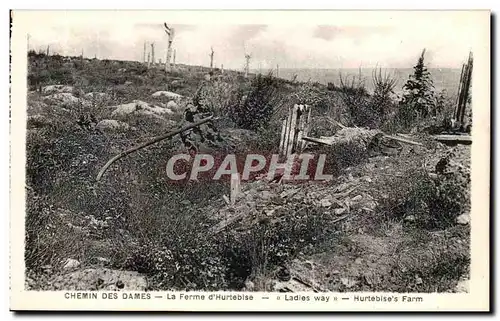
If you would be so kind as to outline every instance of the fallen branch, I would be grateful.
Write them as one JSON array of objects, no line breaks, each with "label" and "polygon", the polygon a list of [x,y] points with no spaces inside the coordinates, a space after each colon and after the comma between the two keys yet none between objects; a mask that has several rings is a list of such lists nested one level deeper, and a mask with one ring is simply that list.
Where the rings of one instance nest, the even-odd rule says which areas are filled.
[{"label": "fallen branch", "polygon": [[139,145],[128,150],[124,151],[110,159],[101,169],[98,174],[96,180],[99,181],[105,172],[113,163],[122,158],[134,152],[156,143],[166,139],[193,128],[201,125],[211,120],[214,116],[210,116],[195,123],[189,125],[177,130],[165,134],[157,137],[148,142]]},{"label": "fallen branch", "polygon": [[382,137],[394,140],[405,143],[419,146],[423,146],[423,144],[406,139],[398,137],[387,135],[385,135]]}]

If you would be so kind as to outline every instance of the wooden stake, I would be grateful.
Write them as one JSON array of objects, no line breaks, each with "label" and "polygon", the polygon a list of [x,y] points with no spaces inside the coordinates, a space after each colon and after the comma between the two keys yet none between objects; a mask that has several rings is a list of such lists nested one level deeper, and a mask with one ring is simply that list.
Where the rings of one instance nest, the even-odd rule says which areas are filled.
[{"label": "wooden stake", "polygon": [[239,196],[241,188],[240,187],[240,178],[239,173],[232,173],[231,176],[231,188],[230,201],[231,205],[234,205],[236,202],[238,196]]}]

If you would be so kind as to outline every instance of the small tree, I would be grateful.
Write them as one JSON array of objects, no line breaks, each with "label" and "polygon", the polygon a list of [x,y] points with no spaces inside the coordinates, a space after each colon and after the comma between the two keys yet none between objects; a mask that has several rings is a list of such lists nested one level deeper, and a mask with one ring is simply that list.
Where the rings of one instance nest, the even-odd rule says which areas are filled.
[{"label": "small tree", "polygon": [[424,60],[425,48],[414,67],[414,73],[409,78],[403,87],[403,96],[400,102],[400,115],[403,121],[408,125],[419,119],[426,118],[434,114],[435,110],[434,109],[434,87],[431,76],[424,63]]}]

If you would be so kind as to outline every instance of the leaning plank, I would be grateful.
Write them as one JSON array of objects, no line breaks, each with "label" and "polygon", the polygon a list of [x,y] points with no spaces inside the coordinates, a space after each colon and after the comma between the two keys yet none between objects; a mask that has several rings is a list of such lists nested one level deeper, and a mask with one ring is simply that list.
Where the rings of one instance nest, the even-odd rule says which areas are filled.
[{"label": "leaning plank", "polygon": [[282,123],[282,129],[280,142],[279,149],[279,153],[283,155],[285,139],[287,124],[287,119],[284,119]]},{"label": "leaning plank", "polygon": [[472,141],[472,137],[469,135],[437,135],[433,136],[434,139],[441,142],[449,142],[464,143],[464,144],[473,142]]},{"label": "leaning plank", "polygon": [[113,163],[122,158],[134,152],[151,145],[176,135],[180,133],[193,128],[201,125],[211,120],[214,116],[210,116],[197,122],[176,130],[157,137],[148,142],[142,144],[134,147],[119,154],[110,159],[106,164],[102,167],[97,176],[97,181],[99,181],[105,172]]},{"label": "leaning plank", "polygon": [[316,138],[312,137],[303,136],[302,139],[303,140],[310,142],[319,144],[328,145],[330,146],[334,144],[330,141],[325,139]]}]

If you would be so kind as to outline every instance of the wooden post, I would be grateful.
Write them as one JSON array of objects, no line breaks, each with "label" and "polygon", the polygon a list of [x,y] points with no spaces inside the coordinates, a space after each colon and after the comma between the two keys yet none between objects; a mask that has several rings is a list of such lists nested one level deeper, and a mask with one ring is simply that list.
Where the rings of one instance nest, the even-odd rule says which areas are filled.
[{"label": "wooden post", "polygon": [[[305,105],[306,107],[307,116],[306,117],[304,113],[305,121],[305,126],[304,130],[302,134],[302,137],[310,135],[309,134],[310,127],[311,109],[309,105]],[[306,141],[302,140],[301,143],[301,149],[302,151],[305,147],[307,143]]]},{"label": "wooden post", "polygon": [[170,63],[171,59],[172,49],[172,45],[175,34],[175,29],[171,27],[170,27],[165,23],[164,22],[165,31],[168,36],[167,56],[166,58],[165,65],[165,71],[170,73],[171,69]]},{"label": "wooden post", "polygon": [[286,156],[290,155],[294,152],[293,148],[295,143],[296,126],[298,105],[294,105],[292,109],[291,118],[291,122],[289,130],[289,134],[288,143],[286,149]]},{"label": "wooden post", "polygon": [[234,205],[240,192],[240,178],[239,173],[232,173],[231,176],[231,187],[230,199],[231,205]]},{"label": "wooden post", "polygon": [[224,66],[225,65],[221,64],[221,72],[223,75],[224,71]]},{"label": "wooden post", "polygon": [[298,111],[300,116],[298,116],[298,124],[297,129],[298,127],[297,135],[297,139],[294,147],[295,151],[303,149],[302,148],[302,138],[304,134],[305,127],[306,121],[306,117],[304,114],[306,111],[306,105],[299,105],[299,107]]},{"label": "wooden post", "polygon": [[287,148],[290,135],[289,135],[291,123],[292,121],[292,107],[289,107],[288,115],[287,117],[285,130],[285,134],[283,146],[283,155],[287,156]]},{"label": "wooden post", "polygon": [[280,77],[279,76],[279,64],[277,64],[276,67],[277,68],[276,71],[276,78]]},{"label": "wooden post", "polygon": [[176,66],[176,49],[174,49],[173,52],[173,66],[171,67],[175,68]]},{"label": "wooden post", "polygon": [[211,53],[209,54],[210,58],[210,69],[213,69],[213,65],[214,51],[212,46],[211,49]]},{"label": "wooden post", "polygon": [[245,71],[244,69],[245,74],[245,78],[247,78],[249,73],[249,67],[251,56],[250,54],[245,54],[245,61],[246,59],[245,66]]},{"label": "wooden post", "polygon": [[150,68],[151,63],[150,58],[150,54],[148,51],[147,62],[147,67]]},{"label": "wooden post", "polygon": [[143,53],[143,62],[146,63],[146,42],[144,42]]},{"label": "wooden post", "polygon": [[151,43],[151,62],[154,67],[155,64],[155,52],[154,43]]},{"label": "wooden post", "polygon": [[47,45],[46,54],[48,57],[50,54],[50,45]]},{"label": "wooden post", "polygon": [[284,145],[286,130],[287,123],[287,119],[284,119],[282,123],[281,139],[280,140],[279,153],[282,154],[283,154],[284,150]]}]

